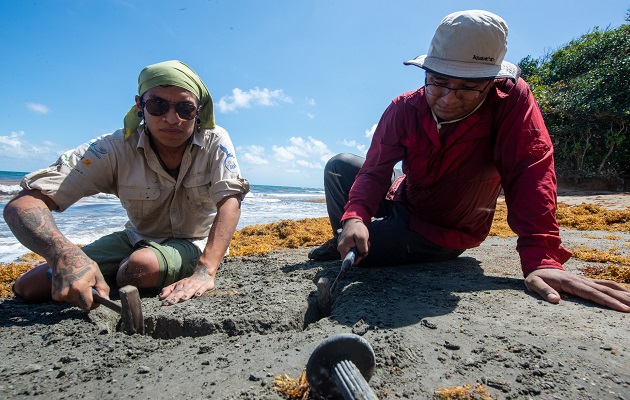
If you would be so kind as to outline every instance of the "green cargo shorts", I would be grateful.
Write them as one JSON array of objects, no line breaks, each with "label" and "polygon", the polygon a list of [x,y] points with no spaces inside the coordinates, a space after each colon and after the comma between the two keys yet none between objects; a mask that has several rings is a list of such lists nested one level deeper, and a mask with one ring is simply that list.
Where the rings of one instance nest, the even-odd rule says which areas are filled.
[{"label": "green cargo shorts", "polygon": [[156,254],[159,264],[160,270],[158,287],[164,287],[192,275],[201,255],[201,250],[189,240],[183,239],[169,239],[160,244],[152,241],[142,241],[133,246],[130,242],[127,235],[123,230],[102,237],[82,248],[85,254],[98,264],[103,275],[107,277],[115,277],[121,262],[128,257],[136,250],[142,248],[149,248]]}]

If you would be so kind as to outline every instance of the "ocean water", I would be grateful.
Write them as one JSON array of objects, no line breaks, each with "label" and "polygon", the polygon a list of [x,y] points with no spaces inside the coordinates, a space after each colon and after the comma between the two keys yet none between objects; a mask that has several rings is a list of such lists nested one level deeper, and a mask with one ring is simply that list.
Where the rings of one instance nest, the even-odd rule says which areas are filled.
[{"label": "ocean water", "polygon": [[[242,211],[237,230],[250,225],[271,223],[286,219],[295,220],[327,216],[323,189],[258,185],[252,185],[242,204]],[[116,196],[101,194],[82,199],[63,213],[52,213],[60,230],[71,241],[78,244],[87,244],[106,234],[122,229],[127,220],[126,214]],[[7,263],[30,251],[17,241],[3,219],[0,219],[0,262]],[[20,189],[19,182],[26,173],[22,172],[0,171],[0,213],[2,213],[5,205]]]}]

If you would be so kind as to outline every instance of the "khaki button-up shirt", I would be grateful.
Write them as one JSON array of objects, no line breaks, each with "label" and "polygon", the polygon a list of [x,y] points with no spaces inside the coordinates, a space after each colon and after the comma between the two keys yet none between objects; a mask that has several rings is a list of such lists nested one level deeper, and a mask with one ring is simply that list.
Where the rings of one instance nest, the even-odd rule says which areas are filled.
[{"label": "khaki button-up shirt", "polygon": [[194,133],[184,155],[177,179],[173,178],[163,169],[142,126],[125,141],[123,130],[104,135],[65,153],[50,167],[26,175],[21,184],[22,188],[39,190],[57,203],[58,211],[63,211],[83,197],[101,193],[113,194],[119,198],[130,220],[125,225],[130,241],[134,244],[141,240],[152,240],[159,243],[170,238],[181,238],[193,240],[206,239],[217,212],[216,204],[227,196],[240,194],[242,199],[249,190],[249,182],[241,177],[232,143],[226,130],[218,126],[213,129]]}]

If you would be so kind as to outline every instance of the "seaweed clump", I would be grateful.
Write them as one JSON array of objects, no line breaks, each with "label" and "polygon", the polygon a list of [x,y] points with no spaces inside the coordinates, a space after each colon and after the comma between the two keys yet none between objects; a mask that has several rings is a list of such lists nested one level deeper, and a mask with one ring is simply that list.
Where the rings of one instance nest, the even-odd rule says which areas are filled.
[{"label": "seaweed clump", "polygon": [[[592,231],[597,230],[611,232],[630,232],[630,209],[626,210],[611,210],[592,204],[583,204],[575,206],[571,206],[564,203],[559,203],[556,212],[556,218],[559,226],[569,229],[585,231]],[[510,237],[515,235],[507,223],[507,207],[505,202],[498,202],[496,208],[491,230],[489,236]]]},{"label": "seaweed clump", "polygon": [[332,232],[328,218],[310,218],[299,220],[284,220],[274,223],[259,225],[253,225],[245,227],[235,232],[231,243],[229,256],[263,255],[275,250],[286,248],[293,249],[302,247],[319,245],[331,238]]},{"label": "seaweed clump", "polygon": [[589,262],[596,262],[605,265],[589,265],[581,269],[582,273],[586,276],[593,279],[602,279],[614,281],[620,283],[630,289],[630,257],[621,255],[613,249],[611,252],[601,251],[584,246],[580,246],[572,250],[574,258]]},{"label": "seaweed clump", "polygon": [[476,388],[468,384],[461,386],[455,386],[444,388],[436,389],[434,398],[441,400],[489,400],[496,399],[488,392],[486,387],[478,383],[477,382]]},{"label": "seaweed clump", "polygon": [[16,279],[25,272],[35,266],[44,261],[44,258],[32,252],[24,255],[15,262],[9,263],[0,263],[0,298],[8,298],[13,297],[13,293],[12,286]]},{"label": "seaweed clump", "polygon": [[274,390],[287,395],[289,400],[306,400],[310,398],[310,386],[307,380],[305,371],[304,370],[297,379],[289,377],[288,375],[278,375],[274,377],[273,386]]}]

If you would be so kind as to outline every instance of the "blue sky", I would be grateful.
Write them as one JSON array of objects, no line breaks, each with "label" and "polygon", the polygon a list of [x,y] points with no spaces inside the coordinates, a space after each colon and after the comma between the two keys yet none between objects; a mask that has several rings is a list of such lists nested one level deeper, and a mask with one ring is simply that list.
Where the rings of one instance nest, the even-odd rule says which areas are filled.
[{"label": "blue sky", "polygon": [[61,152],[121,127],[124,114],[133,104],[139,71],[146,65],[175,58],[187,63],[201,76],[213,96],[217,123],[227,129],[235,146],[242,173],[252,184],[312,187],[322,187],[323,167],[327,159],[340,151],[365,155],[375,123],[395,96],[423,85],[424,73],[416,67],[402,65],[403,61],[425,53],[437,24],[446,14],[463,9],[484,9],[502,16],[510,27],[506,60],[517,63],[527,55],[537,58],[556,49],[596,27],[617,27],[623,23],[630,0],[583,1],[579,0],[484,1],[358,0],[315,1],[283,0],[178,0],[0,0],[0,73],[2,77],[0,101],[0,170],[29,171],[50,165]]}]

